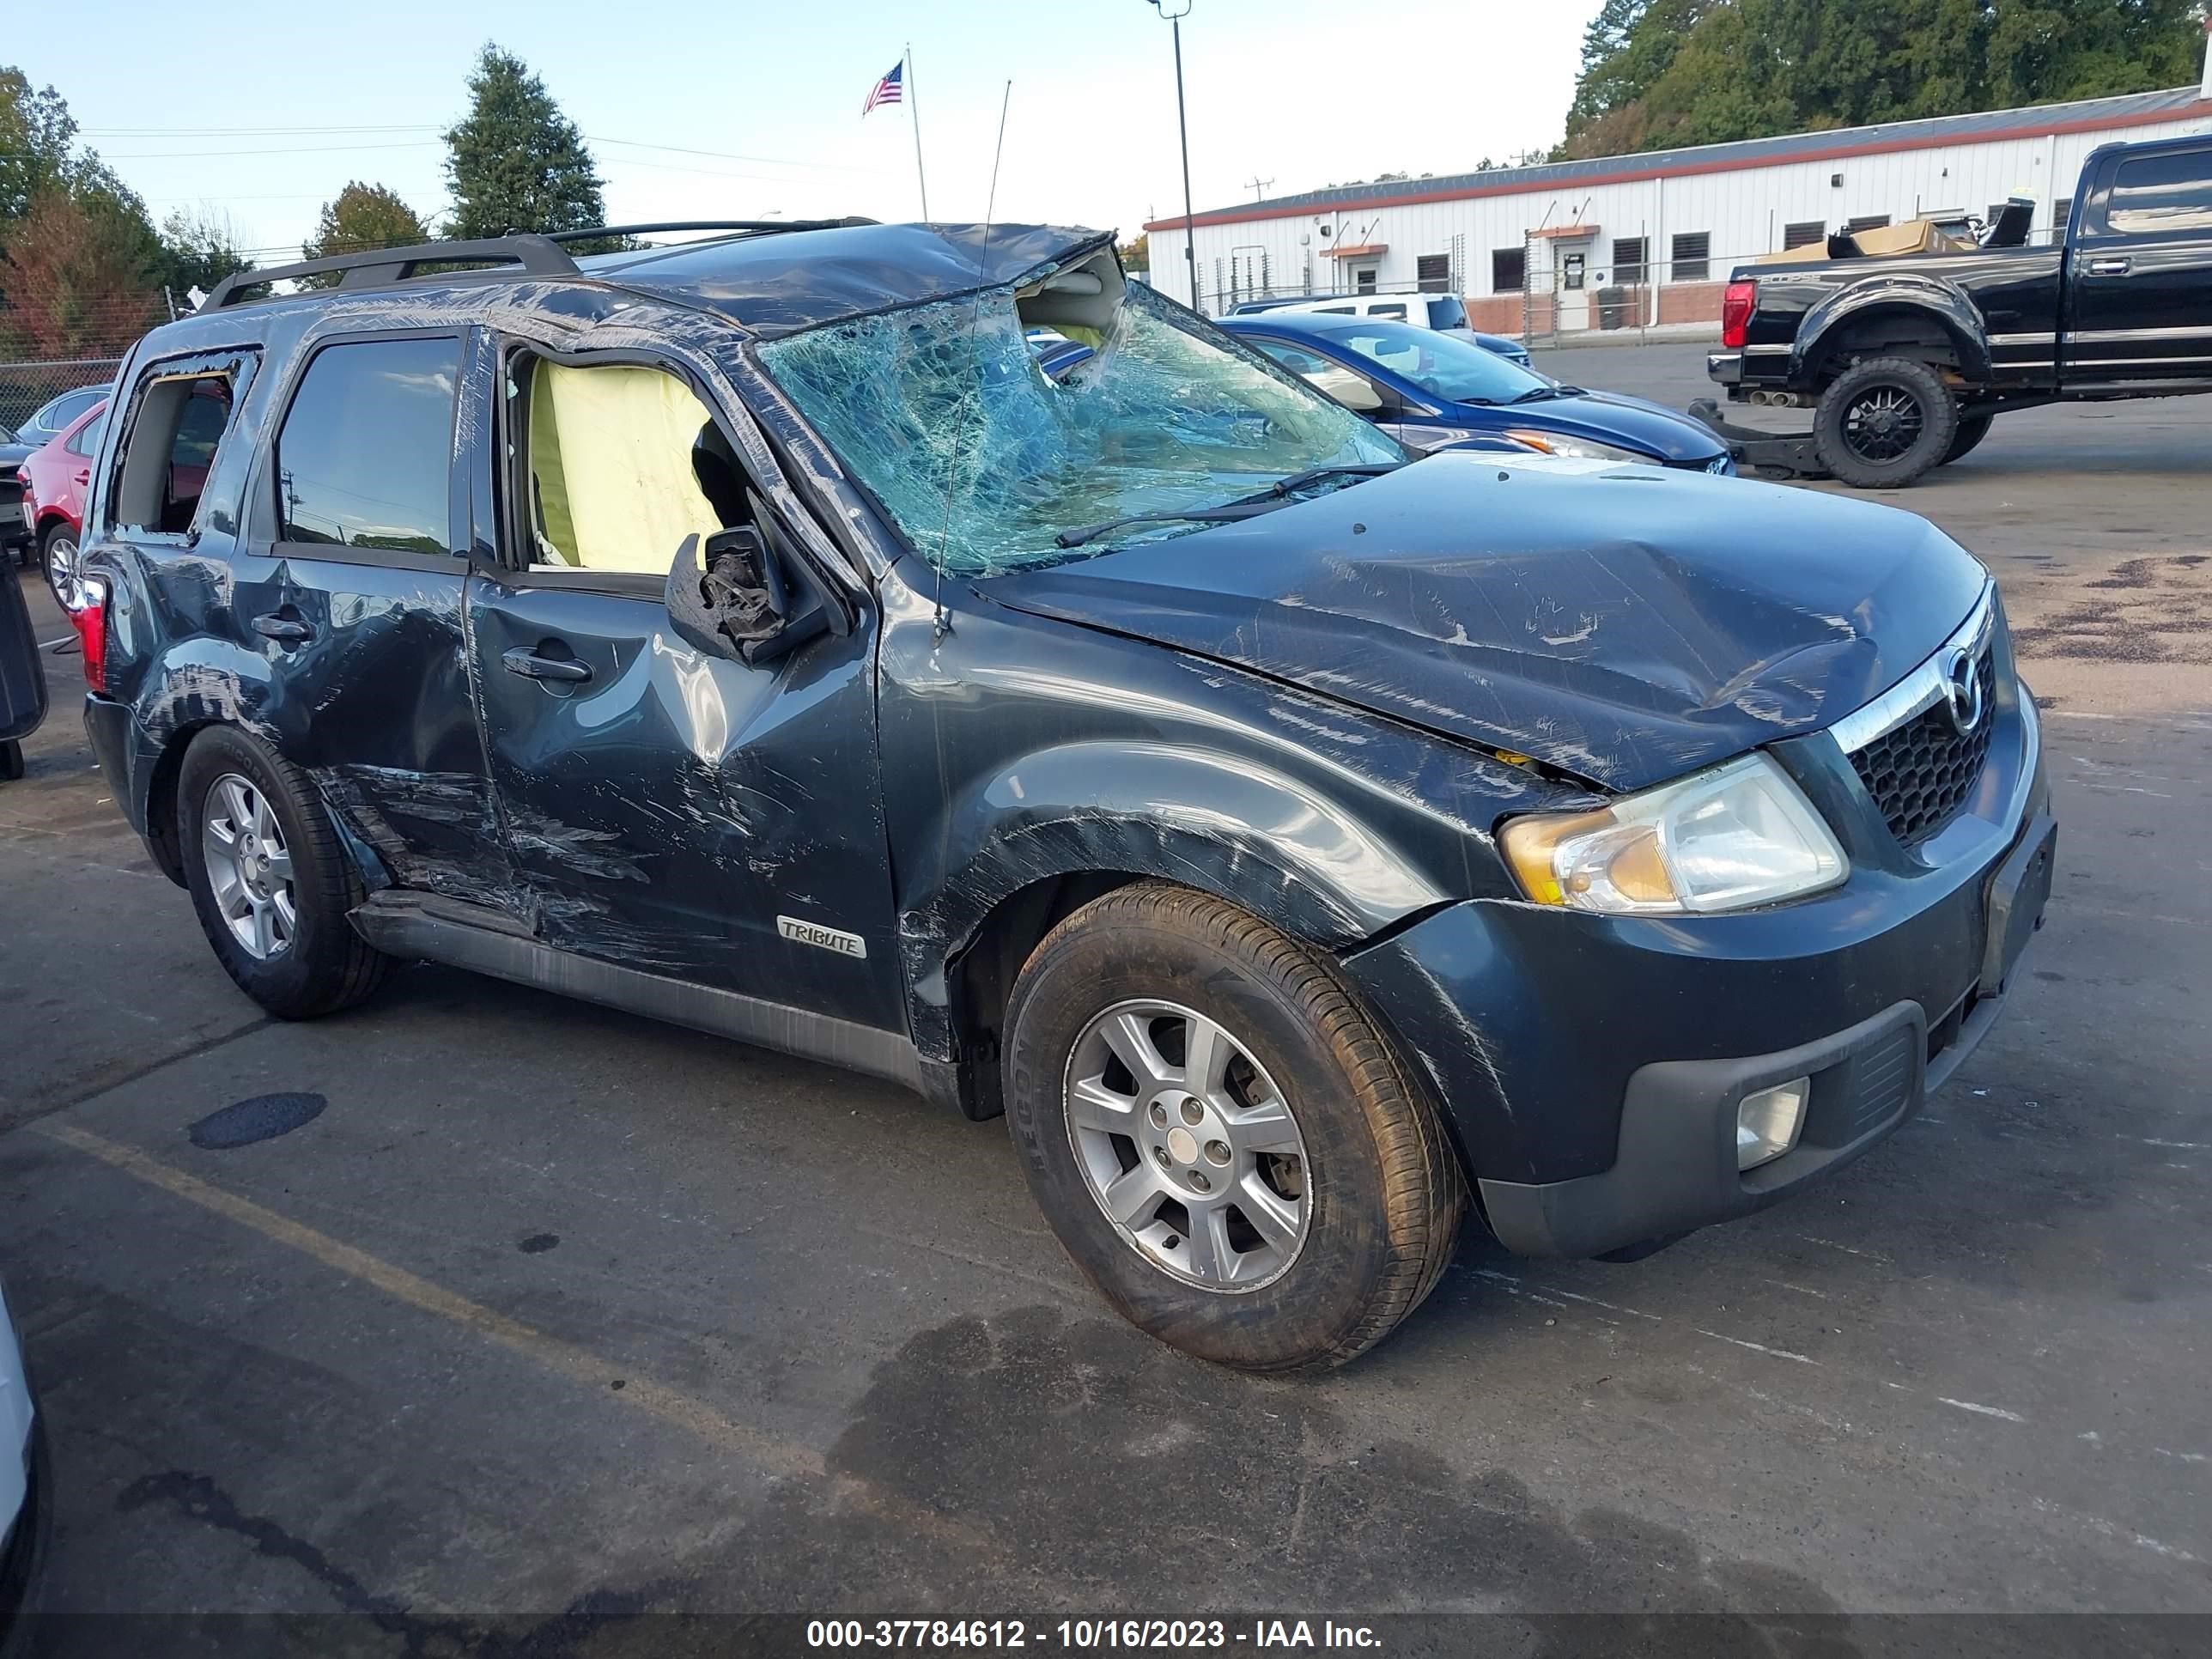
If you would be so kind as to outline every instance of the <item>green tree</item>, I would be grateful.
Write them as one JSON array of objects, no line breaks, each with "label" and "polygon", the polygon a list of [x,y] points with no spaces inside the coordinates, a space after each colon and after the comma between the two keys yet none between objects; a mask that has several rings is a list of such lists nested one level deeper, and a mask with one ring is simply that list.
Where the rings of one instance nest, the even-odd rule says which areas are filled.
[{"label": "green tree", "polygon": [[65,187],[76,125],[62,98],[52,86],[35,90],[19,68],[0,65],[0,229],[24,217],[40,194]]},{"label": "green tree", "polygon": [[1575,158],[2143,91],[2187,83],[2196,77],[2203,0],[1605,0],[1585,35],[1583,70],[1559,155]]},{"label": "green tree", "polygon": [[135,198],[51,189],[38,196],[18,222],[7,253],[0,256],[0,288],[7,304],[0,316],[14,349],[40,358],[118,356],[146,329],[165,319],[156,281],[161,249]]},{"label": "green tree", "polygon": [[[315,236],[301,248],[303,258],[311,259],[391,246],[411,246],[431,240],[431,233],[422,221],[394,191],[382,185],[350,180],[334,199],[323,204]],[[331,286],[340,279],[334,274],[303,279],[307,286]]]},{"label": "green tree", "polygon": [[77,126],[63,97],[51,87],[35,88],[18,69],[0,66],[0,331],[9,349],[40,355],[103,355],[120,349],[161,315],[158,297],[165,253],[142,200],[93,152],[76,144]]},{"label": "green tree", "polygon": [[469,80],[471,112],[444,134],[448,150],[446,166],[454,204],[448,224],[449,234],[462,239],[495,236],[510,230],[559,231],[587,228],[605,222],[601,180],[578,126],[567,117],[523,61],[488,42]]},{"label": "green tree", "polygon": [[223,278],[247,266],[248,262],[239,251],[239,235],[227,212],[205,207],[194,211],[179,210],[169,214],[160,231],[159,281],[180,305],[191,289],[210,290]]}]

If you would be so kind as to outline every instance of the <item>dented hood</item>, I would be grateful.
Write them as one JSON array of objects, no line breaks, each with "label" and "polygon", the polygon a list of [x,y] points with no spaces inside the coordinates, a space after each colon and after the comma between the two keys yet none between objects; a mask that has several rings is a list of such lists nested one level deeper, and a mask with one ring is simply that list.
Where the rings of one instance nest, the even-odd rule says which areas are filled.
[{"label": "dented hood", "polygon": [[1642,787],[1790,735],[1827,727],[1888,688],[1933,652],[1967,614],[1987,580],[1979,562],[1920,517],[1863,501],[1741,480],[1572,462],[1510,463],[1493,454],[1443,452],[1388,475],[1242,522],[976,584],[981,592],[1027,612],[1133,635],[1247,668],[1389,716],[1538,759],[1613,790]]}]

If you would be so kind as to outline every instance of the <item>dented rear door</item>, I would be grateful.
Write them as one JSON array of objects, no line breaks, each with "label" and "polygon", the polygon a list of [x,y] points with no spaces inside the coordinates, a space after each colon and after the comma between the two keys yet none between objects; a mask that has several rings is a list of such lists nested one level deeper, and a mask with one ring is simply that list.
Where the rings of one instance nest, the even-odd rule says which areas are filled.
[{"label": "dented rear door", "polygon": [[453,329],[368,333],[335,330],[313,336],[286,362],[248,512],[252,556],[236,561],[232,605],[237,628],[267,682],[264,710],[288,758],[307,769],[347,828],[370,847],[397,884],[515,911],[518,897],[498,828],[476,722],[463,630],[469,512],[465,476],[474,448],[470,405],[485,394],[465,373],[468,331]]}]

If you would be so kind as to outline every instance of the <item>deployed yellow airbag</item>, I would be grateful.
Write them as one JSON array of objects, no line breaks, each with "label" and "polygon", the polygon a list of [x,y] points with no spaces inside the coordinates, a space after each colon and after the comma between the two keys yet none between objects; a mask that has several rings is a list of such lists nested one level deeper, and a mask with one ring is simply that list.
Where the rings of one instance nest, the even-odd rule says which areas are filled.
[{"label": "deployed yellow airbag", "polygon": [[724,526],[699,487],[692,461],[693,445],[712,416],[691,390],[676,376],[653,368],[624,364],[581,368],[541,362],[532,377],[530,446],[541,557],[587,568],[665,574],[686,535],[707,536]]}]

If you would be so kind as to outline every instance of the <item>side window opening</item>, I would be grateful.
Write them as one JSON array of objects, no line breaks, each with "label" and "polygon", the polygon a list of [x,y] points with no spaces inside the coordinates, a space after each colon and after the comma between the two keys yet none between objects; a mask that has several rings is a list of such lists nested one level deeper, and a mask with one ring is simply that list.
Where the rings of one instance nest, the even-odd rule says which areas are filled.
[{"label": "side window opening", "polygon": [[525,356],[527,416],[524,423],[528,564],[533,568],[617,571],[666,575],[686,536],[707,537],[750,520],[744,474],[708,410],[684,380],[663,368],[634,364],[569,366]]},{"label": "side window opening", "polygon": [[[235,398],[230,371],[157,374],[143,387],[118,465],[113,514],[119,527],[181,535],[192,528],[217,450],[228,428]],[[79,434],[88,455],[97,447],[104,415]]]},{"label": "side window opening", "polygon": [[275,442],[275,467],[280,541],[435,555],[453,550],[450,499],[460,343],[453,337],[337,342],[318,349],[299,384]]}]

